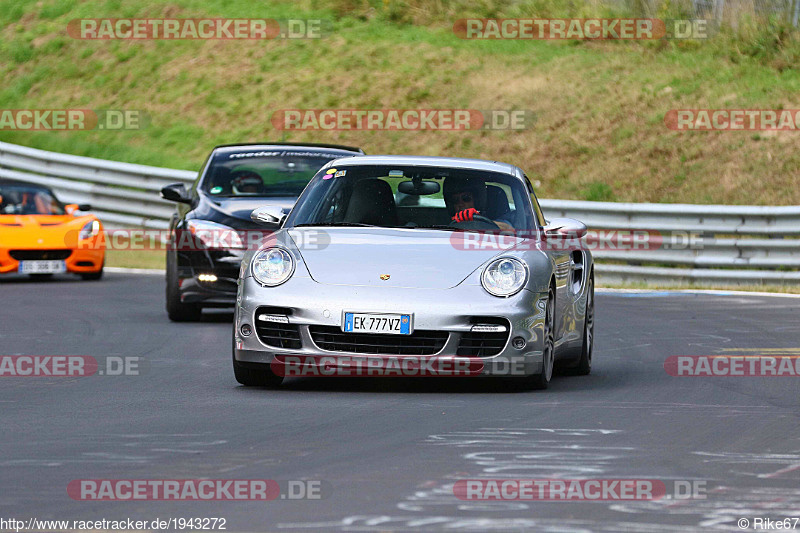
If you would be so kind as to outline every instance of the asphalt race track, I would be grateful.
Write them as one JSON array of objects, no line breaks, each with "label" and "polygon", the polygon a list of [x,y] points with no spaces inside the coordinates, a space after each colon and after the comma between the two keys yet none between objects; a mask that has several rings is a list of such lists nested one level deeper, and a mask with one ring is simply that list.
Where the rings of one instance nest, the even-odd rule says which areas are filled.
[{"label": "asphalt race track", "polygon": [[[800,517],[800,377],[672,377],[663,365],[669,355],[758,354],[783,349],[800,356],[800,298],[682,293],[598,293],[594,373],[587,377],[557,376],[547,392],[514,392],[499,382],[444,379],[295,379],[276,391],[243,388],[234,381],[231,366],[231,313],[210,314],[198,324],[170,324],[163,308],[162,276],[111,273],[100,283],[64,277],[41,283],[21,278],[0,279],[0,355],[81,355],[143,358],[141,376],[0,377],[0,477],[0,517],[79,520],[223,517],[232,532],[277,531],[740,531],[736,520],[741,519]],[[202,501],[76,501],[67,494],[69,481],[84,479],[191,479],[318,480],[323,488],[323,499],[258,502]],[[671,495],[676,481],[705,482],[704,499],[621,502],[519,502],[459,501],[451,488],[458,479],[662,479]]]}]

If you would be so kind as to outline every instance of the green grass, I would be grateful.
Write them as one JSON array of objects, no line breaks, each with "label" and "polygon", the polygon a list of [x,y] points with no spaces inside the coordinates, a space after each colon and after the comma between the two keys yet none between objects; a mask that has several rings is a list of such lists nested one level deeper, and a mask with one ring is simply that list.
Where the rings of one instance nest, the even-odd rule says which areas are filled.
[{"label": "green grass", "polygon": [[[485,1],[303,0],[292,2],[174,0],[167,4],[152,4],[143,0],[43,0],[39,2],[4,0],[0,19],[0,109],[41,108],[131,109],[145,111],[151,119],[144,129],[123,131],[43,132],[0,132],[0,140],[68,153],[197,171],[212,145],[275,140],[335,142],[362,146],[368,153],[444,155],[497,159],[520,165],[539,185],[539,197],[629,201],[747,204],[800,204],[800,154],[796,149],[798,134],[786,132],[674,132],[664,126],[664,114],[673,108],[800,108],[800,46],[796,34],[777,21],[743,23],[708,41],[612,42],[475,41],[458,39],[452,32],[453,20],[470,16],[622,16],[599,3],[566,3],[553,0]],[[82,41],[68,37],[66,23],[80,17],[204,17],[318,18],[331,21],[331,33],[322,39],[265,41]],[[533,127],[522,131],[412,132],[342,131],[286,132],[275,129],[269,119],[276,110],[306,108],[426,108],[531,109],[537,117]]]},{"label": "green grass", "polygon": [[105,265],[111,267],[165,270],[165,259],[166,252],[157,250],[138,251],[118,250],[111,250],[106,252]]}]

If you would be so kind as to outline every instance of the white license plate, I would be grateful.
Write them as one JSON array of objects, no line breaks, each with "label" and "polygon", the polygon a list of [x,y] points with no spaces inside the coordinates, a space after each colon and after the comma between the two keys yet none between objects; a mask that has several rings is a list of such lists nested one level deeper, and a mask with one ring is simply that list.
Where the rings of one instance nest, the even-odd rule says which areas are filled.
[{"label": "white license plate", "polygon": [[375,333],[390,334],[407,335],[411,334],[411,315],[405,314],[385,314],[363,313],[349,313],[345,312],[344,331],[349,332]]},{"label": "white license plate", "polygon": [[53,273],[62,273],[66,272],[66,263],[62,260],[41,260],[39,261],[21,261],[19,267],[19,272],[26,274],[35,274],[44,273],[48,274]]}]

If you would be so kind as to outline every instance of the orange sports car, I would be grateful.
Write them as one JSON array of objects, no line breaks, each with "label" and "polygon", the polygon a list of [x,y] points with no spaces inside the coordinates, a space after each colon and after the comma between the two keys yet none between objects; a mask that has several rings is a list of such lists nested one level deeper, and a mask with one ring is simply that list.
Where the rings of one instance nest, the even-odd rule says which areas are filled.
[{"label": "orange sports car", "polygon": [[35,277],[47,277],[57,273],[68,272],[78,274],[85,280],[99,280],[103,273],[105,249],[102,233],[102,225],[95,215],[76,213],[90,209],[88,205],[63,205],[49,188],[39,185],[16,180],[0,179],[0,274],[17,272]]}]

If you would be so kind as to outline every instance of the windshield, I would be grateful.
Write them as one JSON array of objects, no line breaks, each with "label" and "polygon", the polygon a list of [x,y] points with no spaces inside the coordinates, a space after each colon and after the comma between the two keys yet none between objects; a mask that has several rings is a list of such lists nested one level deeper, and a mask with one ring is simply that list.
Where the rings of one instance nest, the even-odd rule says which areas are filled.
[{"label": "windshield", "polygon": [[[287,227],[305,225],[370,225],[386,227],[453,229],[494,229],[534,230],[536,226],[523,182],[513,176],[501,173],[444,167],[414,166],[360,165],[344,166],[328,169],[316,176],[299,200],[286,223]],[[476,218],[468,223],[459,223],[453,220],[455,213],[465,209],[476,209],[483,219]]]},{"label": "windshield", "polygon": [[214,156],[203,183],[202,189],[209,195],[217,197],[298,197],[309,181],[319,169],[330,161],[343,155],[338,153],[290,150],[226,152],[219,153]]},{"label": "windshield", "polygon": [[33,186],[0,184],[0,215],[61,215],[65,214],[63,206],[52,194],[49,190]]}]

